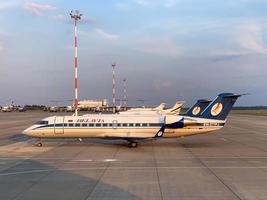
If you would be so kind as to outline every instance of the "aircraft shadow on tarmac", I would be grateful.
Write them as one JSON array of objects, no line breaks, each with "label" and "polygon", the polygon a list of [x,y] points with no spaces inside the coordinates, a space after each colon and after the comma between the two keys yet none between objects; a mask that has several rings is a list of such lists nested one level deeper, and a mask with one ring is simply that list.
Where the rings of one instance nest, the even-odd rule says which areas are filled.
[{"label": "aircraft shadow on tarmac", "polygon": [[[0,199],[10,200],[8,199],[25,200],[45,200],[62,199],[66,200],[92,199],[114,199],[118,200],[122,199],[133,200],[138,200],[140,198],[118,187],[104,183],[99,180],[105,172],[105,169],[88,169],[78,170],[68,169],[62,170],[34,160],[23,160],[25,161],[16,160],[16,165],[0,172]],[[87,167],[91,167],[89,163]]]},{"label": "aircraft shadow on tarmac", "polygon": [[[123,146],[128,147],[128,142],[124,140],[116,139],[99,139],[95,138],[83,139],[82,141],[78,141],[78,139],[68,139],[64,138],[66,139],[43,139],[44,146],[50,146],[56,144],[54,143],[66,144],[70,146],[85,145],[98,145],[119,146]],[[149,139],[141,141],[140,140],[140,144],[143,145],[149,146],[151,145],[151,141],[155,141],[157,147],[169,145],[167,146],[181,146],[185,148],[195,148],[212,147],[215,145],[213,142],[199,141],[177,142],[177,140],[169,141],[171,140],[165,139],[163,143],[158,140]],[[21,134],[13,134],[7,138],[11,142],[9,143],[16,142],[26,142],[30,144],[30,145],[34,145],[35,141],[35,139]]]},{"label": "aircraft shadow on tarmac", "polygon": [[[96,139],[92,138],[84,139],[81,141],[80,141],[77,139],[72,139],[74,138],[68,139],[65,138],[61,139],[53,139],[47,138],[49,139],[42,139],[43,146],[54,146],[55,144],[59,144],[71,146],[92,146],[92,145],[96,146],[98,145],[120,147],[125,147],[129,148],[129,142],[126,141],[121,139]],[[38,141],[35,139],[29,138],[24,140],[26,142],[30,145],[35,145],[35,141]],[[148,145],[152,144],[149,142],[154,140],[149,139],[151,140],[144,140],[140,141],[139,145]],[[17,140],[16,138],[14,141],[14,143],[16,139]]]},{"label": "aircraft shadow on tarmac", "polygon": [[9,136],[8,139],[12,141],[17,142],[26,141],[32,139],[30,137],[25,135],[19,134],[13,134]]},{"label": "aircraft shadow on tarmac", "polygon": [[201,142],[196,142],[180,143],[180,145],[184,148],[207,148],[216,147],[217,145],[212,142],[211,142],[199,141]]}]

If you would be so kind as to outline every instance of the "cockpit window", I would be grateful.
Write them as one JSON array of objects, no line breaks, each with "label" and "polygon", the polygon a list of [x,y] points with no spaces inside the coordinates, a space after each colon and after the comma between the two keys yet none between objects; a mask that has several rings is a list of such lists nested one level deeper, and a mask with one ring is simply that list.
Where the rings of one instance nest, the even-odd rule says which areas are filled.
[{"label": "cockpit window", "polygon": [[35,124],[41,125],[45,125],[48,124],[48,121],[40,121]]}]

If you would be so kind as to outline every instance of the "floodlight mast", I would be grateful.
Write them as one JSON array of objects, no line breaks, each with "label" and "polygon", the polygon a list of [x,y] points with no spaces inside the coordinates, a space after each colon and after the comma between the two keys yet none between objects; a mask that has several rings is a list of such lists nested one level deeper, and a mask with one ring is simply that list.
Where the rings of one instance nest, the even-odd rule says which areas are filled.
[{"label": "floodlight mast", "polygon": [[123,88],[124,96],[123,95],[124,102],[124,108],[126,112],[127,108],[127,98],[126,85],[126,78],[124,78],[123,81],[123,86],[124,90]]},{"label": "floodlight mast", "polygon": [[77,22],[82,19],[81,18],[82,14],[80,14],[78,10],[75,10],[75,12],[71,11],[70,14],[71,18],[74,22],[74,71],[75,79],[74,83],[75,89],[74,88],[75,94],[74,106],[75,110],[75,116],[78,116],[78,39],[77,26]]},{"label": "floodlight mast", "polygon": [[113,63],[112,66],[112,96],[113,110],[112,108],[113,112],[114,114],[116,111],[116,101],[115,97],[116,99],[115,92],[115,71],[116,63]]}]

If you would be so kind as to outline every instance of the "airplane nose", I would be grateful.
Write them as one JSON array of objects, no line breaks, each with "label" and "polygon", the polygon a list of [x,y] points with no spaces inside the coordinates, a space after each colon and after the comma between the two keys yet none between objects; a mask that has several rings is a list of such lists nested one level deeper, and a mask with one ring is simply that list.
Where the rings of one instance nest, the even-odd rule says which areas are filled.
[{"label": "airplane nose", "polygon": [[30,134],[29,133],[30,128],[28,128],[24,130],[23,129],[22,134],[26,135]]},{"label": "airplane nose", "polygon": [[27,135],[27,129],[26,129],[22,131],[22,134]]}]

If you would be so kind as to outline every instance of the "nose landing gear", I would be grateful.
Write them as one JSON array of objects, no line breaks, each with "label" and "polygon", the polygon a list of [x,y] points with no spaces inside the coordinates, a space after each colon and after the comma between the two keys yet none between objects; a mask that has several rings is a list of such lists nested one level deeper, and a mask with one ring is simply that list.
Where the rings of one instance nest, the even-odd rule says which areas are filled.
[{"label": "nose landing gear", "polygon": [[138,145],[138,143],[134,141],[129,141],[129,147],[136,148]]},{"label": "nose landing gear", "polygon": [[42,147],[42,143],[41,142],[37,142],[39,143],[36,143],[37,148],[38,147]]},{"label": "nose landing gear", "polygon": [[42,147],[43,146],[42,143],[41,138],[39,138],[35,145],[38,147]]}]

